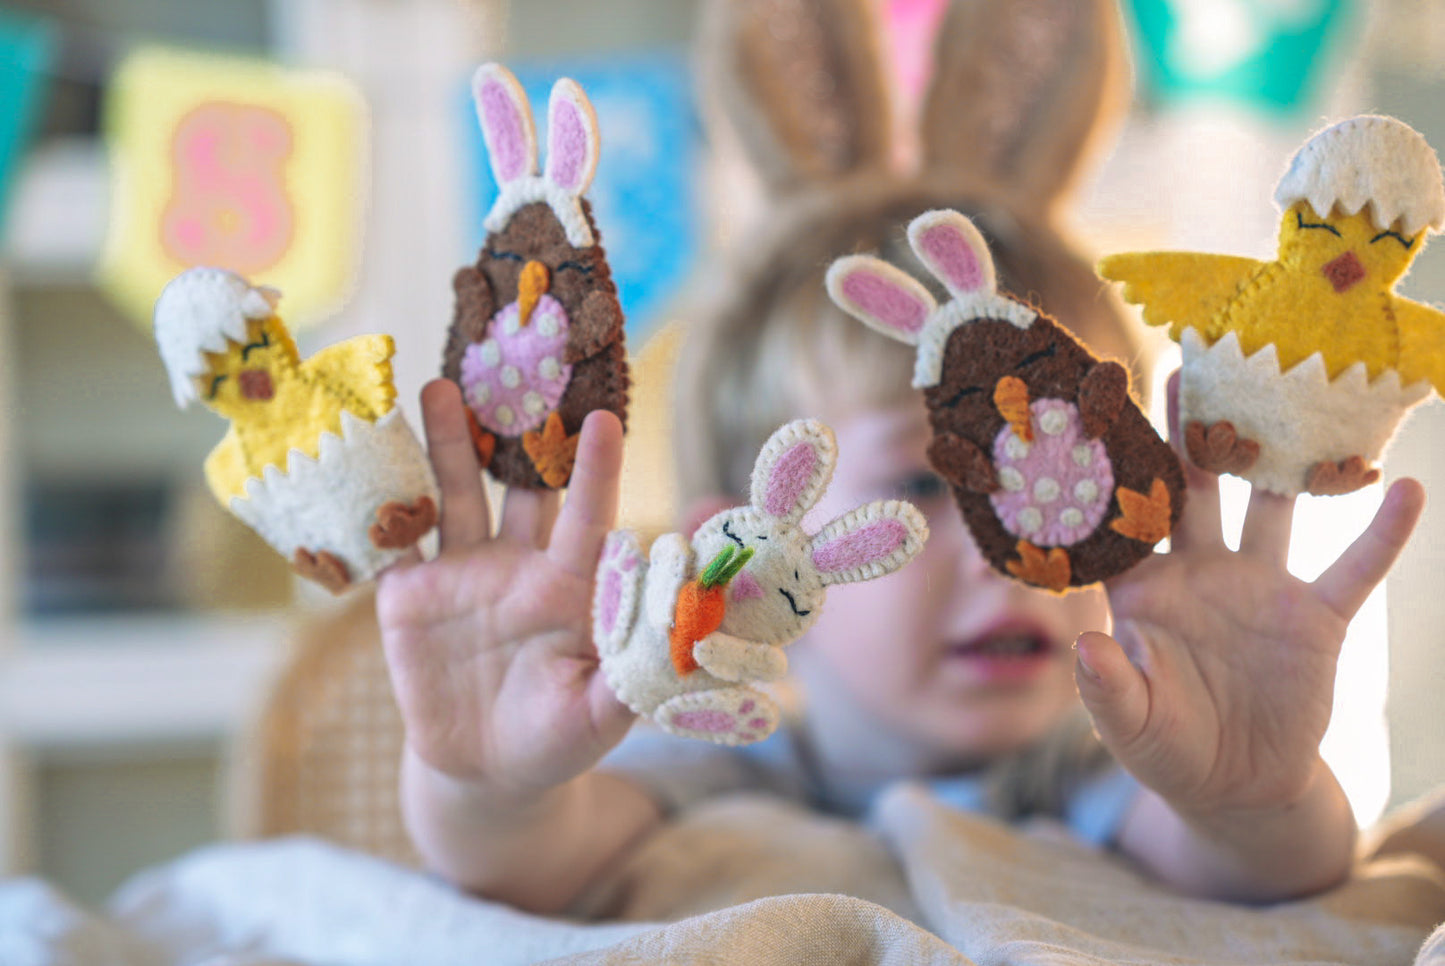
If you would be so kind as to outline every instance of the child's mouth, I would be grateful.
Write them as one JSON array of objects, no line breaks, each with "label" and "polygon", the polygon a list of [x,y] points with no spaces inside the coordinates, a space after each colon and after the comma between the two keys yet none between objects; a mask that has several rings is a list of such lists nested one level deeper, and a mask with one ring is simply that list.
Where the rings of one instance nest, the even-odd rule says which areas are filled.
[{"label": "child's mouth", "polygon": [[1047,639],[1041,634],[1030,631],[1015,631],[983,635],[948,648],[949,658],[964,661],[972,674],[993,681],[1020,680],[1030,678],[1041,671],[1048,663],[1052,649]]}]

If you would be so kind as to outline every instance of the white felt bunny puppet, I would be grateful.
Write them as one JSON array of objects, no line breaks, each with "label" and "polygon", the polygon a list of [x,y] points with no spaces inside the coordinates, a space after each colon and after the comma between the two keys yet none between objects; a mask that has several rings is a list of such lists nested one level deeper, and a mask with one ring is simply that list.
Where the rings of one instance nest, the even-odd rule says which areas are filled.
[{"label": "white felt bunny puppet", "polygon": [[[678,532],[658,537],[646,558],[634,533],[618,530],[608,536],[599,566],[594,601],[594,635],[605,677],[620,700],[670,733],[731,745],[763,740],[775,730],[780,715],[775,703],[750,683],[777,680],[788,670],[782,647],[798,638],[817,620],[829,585],[872,579],[895,571],[919,552],[928,534],[923,515],[908,502],[877,500],[841,515],[811,536],[800,527],[801,519],[826,490],[836,464],[836,446],[831,429],[811,419],[786,424],[770,437],[758,457],[751,478],[750,505],[722,511],[700,526],[690,543]],[[674,642],[679,596],[688,580],[730,548],[751,556],[725,589],[725,609],[719,626],[698,640]]]}]

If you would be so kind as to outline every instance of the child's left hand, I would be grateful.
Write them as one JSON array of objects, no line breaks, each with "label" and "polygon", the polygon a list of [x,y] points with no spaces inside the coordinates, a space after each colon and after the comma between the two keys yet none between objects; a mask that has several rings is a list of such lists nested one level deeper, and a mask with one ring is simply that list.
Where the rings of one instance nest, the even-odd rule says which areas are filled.
[{"label": "child's left hand", "polygon": [[[1337,661],[1349,620],[1388,571],[1413,530],[1424,503],[1423,487],[1412,478],[1395,481],[1368,527],[1313,584],[1294,578],[1285,567],[1295,500],[1256,490],[1252,493],[1237,553],[1222,541],[1218,478],[1187,464],[1188,501],[1168,554],[1156,554],[1108,583],[1115,635],[1087,632],[1077,641],[1079,687],[1102,740],[1122,765],[1185,818],[1196,819],[1244,811],[1288,809],[1302,799],[1323,768],[1318,749],[1331,715]],[[1170,385],[1172,437],[1180,439],[1174,421],[1177,373]]]}]

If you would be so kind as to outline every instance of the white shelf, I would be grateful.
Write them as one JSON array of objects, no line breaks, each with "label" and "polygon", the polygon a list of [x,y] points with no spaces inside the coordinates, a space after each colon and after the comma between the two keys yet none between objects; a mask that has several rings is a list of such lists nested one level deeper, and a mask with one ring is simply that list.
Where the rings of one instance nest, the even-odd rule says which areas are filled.
[{"label": "white shelf", "polygon": [[17,645],[0,665],[0,734],[8,744],[34,748],[81,748],[213,740],[229,736],[252,715],[263,691],[283,659],[293,620],[282,614],[203,616],[92,617],[26,621],[19,626]]}]

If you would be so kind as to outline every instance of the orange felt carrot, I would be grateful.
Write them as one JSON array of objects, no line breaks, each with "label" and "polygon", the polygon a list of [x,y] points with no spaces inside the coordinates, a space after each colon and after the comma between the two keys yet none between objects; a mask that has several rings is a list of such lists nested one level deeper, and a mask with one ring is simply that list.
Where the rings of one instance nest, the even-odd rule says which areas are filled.
[{"label": "orange felt carrot", "polygon": [[728,584],[743,568],[754,553],[752,547],[737,551],[730,544],[717,554],[699,576],[683,585],[678,595],[670,638],[670,655],[675,669],[681,677],[700,668],[692,652],[695,644],[721,627],[725,612],[725,594]]}]

